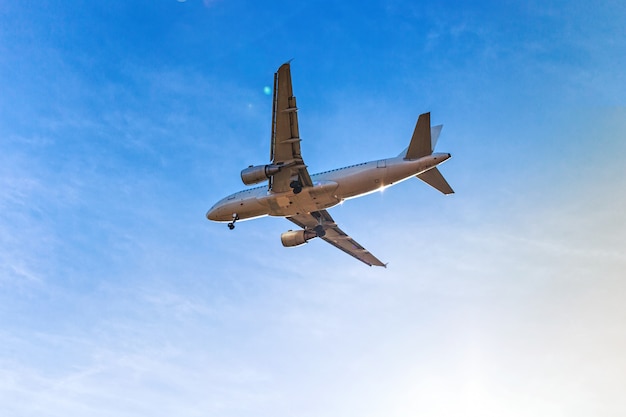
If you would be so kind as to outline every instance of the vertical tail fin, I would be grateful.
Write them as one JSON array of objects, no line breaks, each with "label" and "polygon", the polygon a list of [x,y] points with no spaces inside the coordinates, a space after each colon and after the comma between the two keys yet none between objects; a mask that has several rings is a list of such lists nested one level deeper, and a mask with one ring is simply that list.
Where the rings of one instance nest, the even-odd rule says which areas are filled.
[{"label": "vertical tail fin", "polygon": [[[442,129],[443,125],[440,125],[431,127],[430,122],[430,113],[424,113],[419,116],[410,144],[404,155],[404,160],[413,160],[432,155],[438,138]],[[450,194],[455,193],[440,172],[436,166],[417,175],[418,178],[444,194]],[[451,154],[447,154],[445,160],[449,158]]]},{"label": "vertical tail fin", "polygon": [[439,125],[435,126],[431,126],[431,151],[434,151],[436,144],[441,132],[443,125]]},{"label": "vertical tail fin", "polygon": [[418,159],[423,156],[429,155],[433,152],[442,129],[443,125],[432,126],[429,131],[427,128],[430,124],[430,113],[426,113],[419,116],[411,141],[410,146],[403,151],[400,155],[404,155],[404,159]]},{"label": "vertical tail fin", "polygon": [[430,112],[419,115],[411,141],[406,153],[405,159],[417,159],[431,154],[433,149],[431,137]]}]

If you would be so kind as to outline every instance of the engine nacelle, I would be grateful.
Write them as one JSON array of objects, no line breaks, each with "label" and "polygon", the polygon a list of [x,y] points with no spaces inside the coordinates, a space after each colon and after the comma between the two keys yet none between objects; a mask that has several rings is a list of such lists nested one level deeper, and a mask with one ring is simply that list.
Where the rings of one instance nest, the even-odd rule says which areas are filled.
[{"label": "engine nacelle", "polygon": [[310,230],[299,230],[295,231],[289,231],[281,234],[281,241],[284,247],[293,247],[301,245],[305,243],[309,240],[317,236],[315,232]]},{"label": "engine nacelle", "polygon": [[274,165],[261,165],[259,166],[251,166],[241,171],[241,178],[244,184],[248,185],[252,185],[264,181],[268,179],[273,175],[279,172],[282,166]]}]

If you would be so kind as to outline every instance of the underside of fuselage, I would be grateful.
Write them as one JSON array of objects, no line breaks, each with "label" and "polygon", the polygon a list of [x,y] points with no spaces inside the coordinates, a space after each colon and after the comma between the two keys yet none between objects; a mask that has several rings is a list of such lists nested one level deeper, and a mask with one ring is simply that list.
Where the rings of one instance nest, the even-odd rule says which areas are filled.
[{"label": "underside of fuselage", "polygon": [[241,220],[269,215],[274,216],[287,217],[330,208],[340,203],[341,199],[336,195],[337,183],[329,181],[315,182],[314,187],[308,187],[296,194],[292,191],[280,193],[269,193],[266,187],[257,187],[231,195],[220,201],[207,213],[207,219],[224,222],[231,221],[235,215]]},{"label": "underside of fuselage", "polygon": [[269,192],[266,186],[257,187],[244,190],[229,196],[220,201],[211,208],[207,214],[207,218],[214,221],[231,222],[236,215],[238,220],[242,220],[264,216],[275,216],[286,217],[323,210],[334,206],[346,199],[357,197],[387,187],[424,172],[434,167],[449,158],[449,154],[434,154],[415,160],[406,160],[400,157],[368,162],[317,174],[312,176],[314,183],[313,187],[307,187],[297,194],[292,191],[277,193]]}]

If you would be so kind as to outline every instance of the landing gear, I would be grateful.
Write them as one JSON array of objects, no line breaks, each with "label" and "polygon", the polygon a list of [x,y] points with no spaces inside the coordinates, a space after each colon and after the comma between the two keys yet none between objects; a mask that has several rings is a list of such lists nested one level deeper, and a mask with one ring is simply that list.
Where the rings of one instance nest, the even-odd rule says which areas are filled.
[{"label": "landing gear", "polygon": [[238,219],[239,221],[239,216],[235,213],[233,213],[233,221],[228,223],[228,227],[231,231],[232,230],[235,228],[235,223]]},{"label": "landing gear", "polygon": [[323,226],[322,225],[318,225],[313,229],[315,232],[317,237],[321,237],[320,238],[325,236],[326,232]]},{"label": "landing gear", "polygon": [[291,181],[290,186],[293,190],[294,194],[299,194],[302,190],[302,185],[300,181],[294,180],[295,181]]}]

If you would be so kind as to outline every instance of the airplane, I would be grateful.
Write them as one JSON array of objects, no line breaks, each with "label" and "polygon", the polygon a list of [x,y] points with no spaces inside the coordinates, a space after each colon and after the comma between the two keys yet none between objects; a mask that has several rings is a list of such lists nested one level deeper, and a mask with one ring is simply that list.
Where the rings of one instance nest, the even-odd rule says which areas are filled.
[{"label": "airplane", "polygon": [[434,153],[433,151],[443,125],[430,126],[430,112],[419,116],[408,148],[395,157],[361,163],[312,175],[308,171],[301,154],[301,139],[299,133],[296,101],[292,89],[290,63],[282,64],[274,76],[270,164],[250,166],[241,171],[241,179],[245,185],[266,184],[234,193],[218,201],[206,214],[208,220],[227,223],[230,230],[234,229],[237,221],[269,216],[284,217],[299,226],[299,230],[290,230],[281,234],[281,241],[284,247],[299,246],[317,237],[370,266],[387,266],[385,264],[340,229],[326,209],[333,207],[348,199],[359,197],[390,186],[415,176],[444,194],[455,193],[436,167],[451,157],[450,153]]}]

